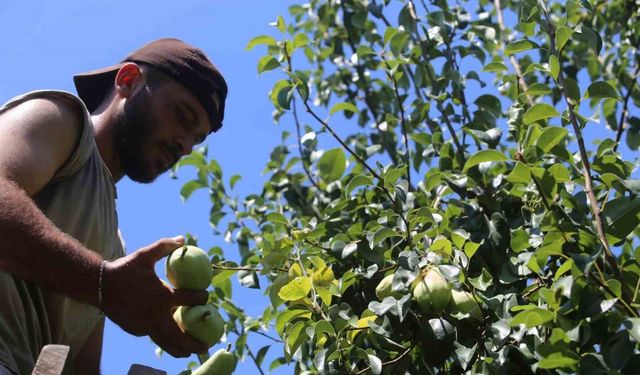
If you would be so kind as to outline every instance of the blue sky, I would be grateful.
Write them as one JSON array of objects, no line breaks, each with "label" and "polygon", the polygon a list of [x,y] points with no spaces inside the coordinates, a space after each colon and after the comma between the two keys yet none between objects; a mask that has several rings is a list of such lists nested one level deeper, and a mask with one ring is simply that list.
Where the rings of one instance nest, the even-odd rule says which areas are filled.
[{"label": "blue sky", "polygon": [[[50,88],[75,92],[72,81],[73,74],[111,65],[146,42],[162,37],[176,37],[202,48],[225,75],[230,88],[223,130],[208,138],[209,155],[215,158],[222,167],[226,180],[234,174],[243,175],[235,190],[240,196],[259,191],[263,181],[261,174],[273,146],[279,142],[282,127],[274,125],[271,118],[273,108],[266,94],[280,74],[257,75],[256,65],[264,50],[259,47],[250,52],[245,51],[246,44],[254,36],[268,34],[278,37],[276,29],[268,25],[280,15],[287,15],[287,6],[296,2],[289,0],[270,1],[260,0],[233,1],[229,0],[189,0],[182,2],[163,0],[152,1],[98,0],[56,2],[41,0],[2,0],[0,4],[0,38],[2,49],[0,64],[0,103],[29,90]],[[130,252],[164,237],[190,233],[198,237],[201,247],[223,246],[229,258],[236,259],[235,250],[213,235],[208,223],[209,200],[205,191],[198,191],[184,204],[179,197],[180,186],[193,176],[193,171],[186,168],[179,171],[177,181],[164,174],[152,185],[135,184],[125,178],[117,186],[120,227]],[[106,329],[103,356],[103,373],[107,375],[125,374],[132,363],[146,364],[174,374],[185,368],[188,360],[168,357],[157,358],[154,352],[156,346],[146,337],[139,338],[130,336],[109,322]],[[249,290],[235,285],[233,299],[251,315],[260,315],[268,302],[260,290]],[[604,133],[600,125],[591,125],[589,139],[614,136],[611,132]],[[239,365],[237,374],[258,373],[249,359]],[[267,369],[271,360],[281,355],[281,347],[274,347],[270,351],[262,369]],[[269,342],[255,334],[249,341],[255,351]],[[163,262],[158,262],[157,273],[164,278]],[[294,369],[284,367],[277,374],[292,374]],[[624,143],[621,148],[625,154],[629,152]]]},{"label": "blue sky", "polygon": [[[237,191],[242,195],[261,187],[261,174],[273,145],[280,139],[280,130],[271,119],[272,107],[266,94],[277,77],[273,75],[257,76],[256,64],[264,50],[245,51],[246,44],[252,37],[263,34],[276,35],[276,29],[268,25],[280,15],[287,15],[287,7],[293,1],[274,1],[190,0],[182,2],[162,0],[150,1],[100,0],[55,2],[42,0],[2,0],[0,4],[0,40],[3,47],[0,62],[0,103],[29,90],[50,88],[75,92],[72,80],[73,74],[115,64],[130,52],[148,41],[162,37],[177,37],[203,49],[224,74],[230,87],[223,130],[208,138],[209,154],[220,163],[227,179],[236,173],[244,177],[237,183]],[[231,259],[235,258],[234,249],[223,242],[221,237],[214,237],[208,223],[209,201],[205,191],[196,192],[185,204],[179,199],[179,190],[183,183],[194,176],[193,170],[186,168],[178,172],[178,181],[164,175],[151,185],[136,184],[125,178],[118,183],[118,206],[120,225],[129,252],[149,244],[160,238],[189,232],[197,236],[202,247],[223,246]],[[156,346],[146,337],[139,338],[128,335],[110,322],[106,328],[103,355],[103,373],[107,375],[125,374],[132,363],[145,364],[174,374],[185,368],[188,360],[171,358],[167,354],[158,360],[154,352]],[[260,291],[234,287],[234,300],[251,314],[261,314],[268,301]],[[238,374],[258,373],[250,360],[239,364]],[[267,369],[271,360],[281,355],[281,348],[271,350],[263,367]],[[258,348],[268,343],[256,335],[250,345]],[[156,268],[159,275],[164,278],[163,262],[159,262]],[[292,373],[292,368],[285,368],[274,373]],[[218,344],[211,352],[223,346]]]}]

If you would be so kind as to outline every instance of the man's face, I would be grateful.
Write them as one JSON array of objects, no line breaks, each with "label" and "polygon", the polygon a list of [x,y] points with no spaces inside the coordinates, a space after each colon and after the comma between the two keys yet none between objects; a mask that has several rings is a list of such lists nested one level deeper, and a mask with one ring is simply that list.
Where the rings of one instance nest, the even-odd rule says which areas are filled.
[{"label": "man's face", "polygon": [[115,147],[119,154],[124,174],[136,182],[149,183],[173,166],[182,156],[190,153],[194,145],[202,142],[209,132],[210,128],[206,114],[200,102],[183,85],[171,80],[167,80],[154,85],[144,87],[127,99],[116,123]]}]

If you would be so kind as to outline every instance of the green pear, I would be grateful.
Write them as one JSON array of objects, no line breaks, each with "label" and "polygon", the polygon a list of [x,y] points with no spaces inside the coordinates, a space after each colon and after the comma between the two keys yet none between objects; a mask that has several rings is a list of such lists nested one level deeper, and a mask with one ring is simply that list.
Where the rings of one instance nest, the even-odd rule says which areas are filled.
[{"label": "green pear", "polygon": [[192,375],[231,375],[235,369],[236,363],[236,359],[234,354],[225,349],[220,349],[208,359],[198,368],[191,372]]},{"label": "green pear", "polygon": [[185,289],[200,290],[207,289],[210,285],[213,273],[208,255],[204,250],[194,246],[187,245],[175,250],[167,257],[166,266],[166,273],[169,280],[176,288]]},{"label": "green pear", "polygon": [[448,307],[451,313],[457,313],[470,314],[470,317],[476,319],[480,321],[482,320],[482,313],[479,305],[473,295],[474,294],[464,291],[451,290],[451,300]]},{"label": "green pear", "polygon": [[393,277],[395,275],[391,274],[382,279],[382,280],[377,286],[375,291],[376,295],[381,302],[385,297],[389,296],[393,296],[394,298],[399,299],[403,296],[403,293],[396,291],[392,291]]},{"label": "green pear", "polygon": [[421,312],[425,314],[429,313],[442,311],[448,304],[451,297],[451,289],[448,283],[437,268],[433,268],[427,271],[424,277],[416,286],[413,291],[413,298],[416,301]]},{"label": "green pear", "polygon": [[224,332],[224,321],[222,317],[214,306],[209,303],[204,305],[188,306],[181,306],[174,312],[173,317],[181,329],[195,338],[201,341],[210,347],[219,342]]}]

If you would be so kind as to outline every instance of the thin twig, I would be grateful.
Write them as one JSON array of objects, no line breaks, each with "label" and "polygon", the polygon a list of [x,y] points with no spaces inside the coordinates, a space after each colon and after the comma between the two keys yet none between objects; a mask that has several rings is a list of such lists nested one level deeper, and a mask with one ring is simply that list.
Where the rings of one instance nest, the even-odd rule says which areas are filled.
[{"label": "thin twig", "polygon": [[[417,341],[414,341],[410,347],[408,348],[402,353],[393,359],[389,361],[385,362],[382,363],[382,367],[395,363],[399,361],[403,358],[410,353],[417,343]],[[365,373],[371,369],[371,366],[369,366],[364,369],[354,374],[357,375],[363,374]]]},{"label": "thin twig", "polygon": [[300,122],[297,113],[297,108],[296,99],[293,95],[292,100],[293,114],[294,120],[296,124],[297,136],[299,150],[300,156],[302,162],[302,166],[309,180],[317,190],[321,190],[319,186],[313,178],[306,164],[305,159],[302,154],[302,146],[301,137]]},{"label": "thin twig", "polygon": [[616,137],[616,142],[614,148],[614,152],[616,152],[620,143],[621,138],[625,127],[626,116],[628,115],[628,103],[634,89],[637,77],[640,72],[640,64],[638,64],[635,71],[633,75],[631,84],[625,97],[623,106],[619,121]]},{"label": "thin twig", "polygon": [[[514,55],[510,55],[510,61],[515,70],[520,86],[525,94],[528,90],[528,86],[522,74],[521,68],[517,60]],[[502,39],[506,42],[506,30],[504,22],[503,13],[501,5],[501,0],[494,0],[494,4],[497,15],[498,20],[498,24],[501,31]],[[533,102],[529,96],[525,95],[529,106],[533,106]]]},{"label": "thin twig", "polygon": [[256,358],[252,352],[248,344],[246,342],[245,345],[247,352],[255,364],[259,371],[261,375],[264,375],[264,373]]},{"label": "thin twig", "polygon": [[[623,309],[629,314],[633,316],[634,317],[638,317],[638,316],[637,312],[632,309],[623,298],[617,298],[616,302],[621,304]],[[615,297],[616,295],[609,287],[606,283],[603,282],[592,274],[590,272],[589,276],[597,282],[607,293],[611,294],[611,296]]]},{"label": "thin twig", "polygon": [[273,337],[265,333],[258,331],[250,331],[257,334],[258,334],[267,338],[275,342],[279,343],[283,343],[283,341],[279,339]]},{"label": "thin twig", "polygon": [[408,140],[407,126],[406,123],[404,107],[399,93],[397,80],[391,71],[391,68],[387,60],[384,56],[384,54],[380,54],[388,70],[387,75],[392,81],[395,94],[398,104],[400,113],[401,121],[401,125],[403,136],[406,154],[407,172],[407,180],[410,187],[411,185],[410,152]]},{"label": "thin twig", "polygon": [[[445,123],[450,133],[455,146],[462,165],[465,161],[464,152],[460,142],[456,134],[452,124],[449,118],[445,113],[443,105],[440,101],[436,100],[437,104],[437,109],[442,115],[445,121]],[[411,79],[413,83],[414,87],[416,87],[417,96],[422,99],[418,86],[415,81],[415,77],[411,71],[411,70],[403,66],[404,69]],[[430,81],[433,85],[436,82],[436,78],[434,77],[433,73],[429,67],[429,61],[424,61],[426,71]],[[418,41],[422,39],[418,27],[416,27],[416,32],[418,39]],[[428,34],[424,36],[428,42],[430,39]],[[411,35],[414,42],[417,42],[412,33]],[[440,94],[439,92],[435,92],[434,95]]]},{"label": "thin twig", "polygon": [[316,243],[309,240],[305,238],[303,241],[313,246],[325,251],[329,251],[330,253],[331,249],[329,248],[323,247]]},{"label": "thin twig", "polygon": [[[371,114],[375,123],[379,122],[378,121],[378,114],[371,101],[371,95],[369,90],[369,86],[366,81],[363,67],[360,63],[360,60],[358,56],[358,61],[355,67],[358,78],[358,82],[362,84],[362,89],[364,93],[365,97],[365,103]],[[347,33],[347,40],[351,48],[353,53],[357,53],[357,48],[354,41],[352,39],[352,29],[350,25],[345,18],[343,22]],[[346,18],[347,13],[345,3],[344,1],[340,3],[343,11],[343,16]],[[357,83],[355,87],[358,87]]]},{"label": "thin twig", "polygon": [[[233,271],[247,271],[260,273],[264,270],[263,268],[253,267],[231,266],[226,266],[218,264],[213,264],[212,262],[211,267],[214,269]],[[276,269],[282,272],[288,272],[288,269],[280,268]]]}]

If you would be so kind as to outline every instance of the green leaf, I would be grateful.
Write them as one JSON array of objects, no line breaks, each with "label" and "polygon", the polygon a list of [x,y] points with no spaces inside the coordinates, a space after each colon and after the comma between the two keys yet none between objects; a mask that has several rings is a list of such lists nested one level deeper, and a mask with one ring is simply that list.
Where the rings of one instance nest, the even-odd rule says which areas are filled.
[{"label": "green leaf", "polygon": [[551,55],[549,58],[549,71],[554,79],[555,79],[557,82],[560,71],[560,64],[558,59],[556,55]]},{"label": "green leaf", "polygon": [[212,279],[212,285],[217,286],[221,285],[224,282],[231,278],[237,271],[233,270],[221,270],[217,273],[216,273]]},{"label": "green leaf", "polygon": [[390,41],[390,48],[392,53],[396,56],[401,56],[404,50],[407,46],[410,40],[410,34],[406,32],[399,32],[393,36]]},{"label": "green leaf", "polygon": [[233,189],[238,181],[242,178],[241,175],[235,175],[231,177],[229,183],[231,189]]},{"label": "green leaf", "polygon": [[516,164],[514,168],[511,172],[506,178],[507,181],[514,183],[520,183],[527,184],[531,183],[531,176],[530,169],[524,164],[520,162],[516,162]]},{"label": "green leaf", "polygon": [[283,300],[286,301],[292,301],[300,299],[306,297],[310,291],[312,287],[312,282],[310,277],[305,277],[301,276],[295,278],[281,288],[277,295]]},{"label": "green leaf", "polygon": [[624,325],[627,329],[631,338],[636,342],[640,342],[640,318],[627,318],[627,319],[624,323]]},{"label": "green leaf", "polygon": [[345,171],[346,167],[346,157],[344,152],[341,148],[337,148],[325,152],[318,162],[318,169],[323,180],[327,182],[331,182],[340,179]]},{"label": "green leaf", "polygon": [[578,360],[572,356],[567,353],[559,352],[555,352],[542,359],[538,363],[538,367],[542,369],[568,368],[574,370],[577,368]]},{"label": "green leaf", "polygon": [[257,68],[258,74],[260,74],[267,71],[275,69],[281,66],[280,65],[280,64],[273,56],[267,55],[265,56],[264,56],[259,60]]},{"label": "green leaf", "polygon": [[453,242],[458,249],[463,249],[463,247],[466,241],[470,239],[470,234],[466,231],[463,229],[456,229],[452,232],[451,237]]},{"label": "green leaf", "polygon": [[507,45],[504,51],[505,55],[510,55],[540,47],[536,43],[529,40],[523,39],[525,40],[520,40],[511,42]]},{"label": "green leaf", "polygon": [[557,183],[566,183],[571,182],[571,177],[569,171],[563,164],[558,163],[553,165],[548,169],[549,172],[554,178]]},{"label": "green leaf", "polygon": [[302,47],[308,45],[310,41],[306,33],[297,33],[294,38],[293,45],[294,49],[297,49]]},{"label": "green leaf", "polygon": [[375,375],[377,375],[381,374],[382,370],[382,362],[377,356],[369,354],[367,354],[368,358],[368,361],[371,368],[371,373]]},{"label": "green leaf", "polygon": [[539,83],[537,82],[530,85],[527,91],[527,94],[530,95],[536,96],[541,95],[546,95],[551,93],[552,91],[549,87],[549,86],[543,83]]},{"label": "green leaf", "polygon": [[356,54],[359,56],[357,57],[361,57],[369,55],[374,55],[376,54],[374,50],[369,46],[365,45],[361,45],[357,47]]},{"label": "green leaf", "polygon": [[273,26],[276,26],[281,33],[284,33],[286,29],[286,24],[284,18],[280,15],[279,15],[275,23],[272,23]]},{"label": "green leaf", "polygon": [[570,38],[573,33],[572,29],[566,26],[562,26],[556,29],[555,38],[556,49],[559,51],[563,50],[562,49]]},{"label": "green leaf", "polygon": [[570,271],[573,265],[574,264],[572,259],[568,259],[558,268],[556,272],[554,277],[554,281],[556,281],[563,275],[567,272]]},{"label": "green leaf", "polygon": [[624,239],[640,225],[640,198],[619,197],[607,202],[605,207],[602,213],[605,226],[605,231],[611,243],[616,243]]},{"label": "green leaf", "polygon": [[285,225],[289,225],[289,221],[288,220],[283,214],[276,212],[271,212],[273,213],[269,213],[266,217],[266,220],[273,223],[280,223]]},{"label": "green leaf", "polygon": [[369,239],[370,247],[372,250],[376,246],[380,244],[387,239],[393,237],[402,237],[402,235],[387,227],[382,227],[375,232]]},{"label": "green leaf", "polygon": [[346,193],[349,194],[356,188],[360,186],[371,185],[373,185],[373,180],[370,176],[364,175],[356,175],[347,183],[346,188]]},{"label": "green leaf", "polygon": [[305,330],[307,323],[306,321],[298,321],[288,328],[285,332],[286,339],[285,339],[287,354],[290,356],[292,356],[298,348],[307,338]]},{"label": "green leaf", "polygon": [[251,39],[244,50],[248,51],[252,50],[255,46],[260,45],[274,46],[278,44],[277,43],[276,39],[270,36],[265,35],[259,36],[258,36]]},{"label": "green leaf", "polygon": [[520,228],[512,232],[510,240],[510,247],[516,252],[521,252],[527,249],[531,246],[529,243],[529,236],[524,229]]},{"label": "green leaf", "polygon": [[544,103],[539,103],[530,108],[523,116],[523,124],[530,124],[547,118],[556,117],[560,115],[558,111],[552,106],[548,104]]},{"label": "green leaf", "polygon": [[184,202],[185,201],[192,195],[192,193],[199,189],[208,187],[208,183],[197,180],[191,180],[183,185],[180,192],[180,196]]},{"label": "green leaf", "polygon": [[289,85],[288,85],[284,87],[283,87],[278,91],[277,96],[277,104],[284,109],[285,109],[289,110],[290,108],[291,99],[294,91],[294,87]]},{"label": "green leaf", "polygon": [[450,256],[452,252],[452,245],[451,241],[445,238],[440,238],[438,239],[437,239],[431,244],[430,249],[435,252],[439,254],[446,254],[444,255]]},{"label": "green leaf", "polygon": [[468,159],[463,169],[463,173],[467,171],[471,168],[483,162],[509,161],[509,159],[502,153],[498,151],[494,150],[484,150],[475,154]]},{"label": "green leaf", "polygon": [[598,81],[592,83],[588,88],[585,94],[585,98],[597,99],[610,98],[618,99],[618,95],[616,91],[608,82],[604,81]]},{"label": "green leaf", "polygon": [[354,113],[358,113],[358,109],[354,104],[346,102],[341,102],[343,103],[338,103],[333,106],[330,111],[330,115],[332,115],[337,112],[340,111],[348,111]]},{"label": "green leaf", "polygon": [[541,135],[535,145],[540,148],[544,153],[547,153],[566,138],[569,132],[564,128],[553,126],[544,128]]},{"label": "green leaf", "polygon": [[275,325],[276,331],[280,336],[282,336],[286,327],[287,323],[296,318],[310,319],[311,315],[311,312],[305,309],[297,309],[294,308],[285,310],[278,314]]},{"label": "green leaf", "polygon": [[564,83],[565,93],[571,104],[577,104],[581,101],[581,96],[580,89],[577,82],[573,79],[569,78],[565,78]]},{"label": "green leaf", "polygon": [[256,355],[256,359],[255,361],[258,366],[261,366],[267,353],[271,346],[272,345],[266,345],[261,348]]},{"label": "green leaf", "polygon": [[464,247],[464,251],[467,256],[470,260],[479,248],[481,244],[469,241],[465,243]]},{"label": "green leaf", "polygon": [[509,324],[512,328],[522,324],[529,328],[533,327],[540,326],[554,319],[554,314],[547,310],[539,308],[534,308],[521,312],[513,318],[511,320]]},{"label": "green leaf", "polygon": [[500,62],[491,62],[483,67],[482,71],[485,72],[493,72],[508,71],[507,67],[504,63]]}]

